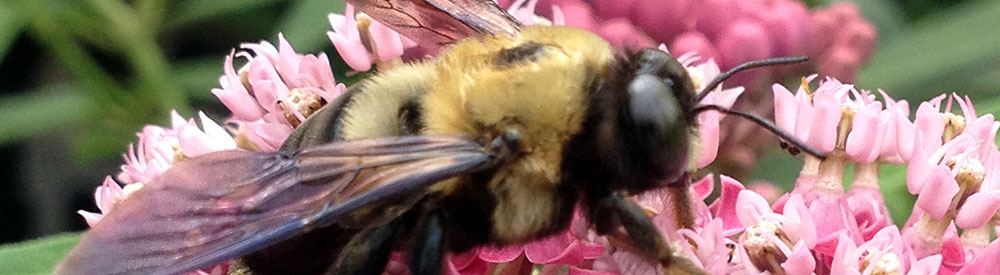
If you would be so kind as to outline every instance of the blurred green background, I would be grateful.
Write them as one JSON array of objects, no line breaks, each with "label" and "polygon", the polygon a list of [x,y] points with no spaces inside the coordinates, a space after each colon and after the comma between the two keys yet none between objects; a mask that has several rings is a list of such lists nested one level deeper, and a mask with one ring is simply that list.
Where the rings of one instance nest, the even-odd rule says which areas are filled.
[{"label": "blurred green background", "polygon": [[[171,108],[189,118],[198,110],[204,110],[219,121],[228,114],[208,90],[217,86],[224,56],[242,42],[276,41],[277,33],[282,31],[299,53],[329,52],[336,71],[341,74],[346,70],[324,34],[330,27],[325,14],[343,10],[342,0],[285,0],[0,0],[0,180],[0,205],[4,226],[0,226],[0,243],[12,243],[86,228],[76,209],[95,211],[93,192],[105,175],[118,171],[122,153],[143,124],[167,124]],[[960,92],[971,96],[981,113],[1000,111],[1000,97],[994,95],[1000,84],[1000,0],[856,0],[862,12],[878,27],[880,40],[875,58],[862,70],[858,85],[866,89],[883,88],[896,97],[919,103],[943,92]],[[792,183],[801,162],[778,151],[765,157],[758,169],[747,178]],[[883,187],[896,220],[904,219],[913,205],[902,184],[905,171],[898,167],[884,169],[882,182],[895,184]],[[10,246],[0,250],[1,261],[11,263],[34,258],[17,247]],[[75,235],[61,235],[45,245],[64,251],[72,245]],[[36,262],[40,273],[47,273],[48,265]],[[811,6],[827,5],[827,1],[805,1]],[[0,261],[0,274],[9,271],[4,263]]]}]

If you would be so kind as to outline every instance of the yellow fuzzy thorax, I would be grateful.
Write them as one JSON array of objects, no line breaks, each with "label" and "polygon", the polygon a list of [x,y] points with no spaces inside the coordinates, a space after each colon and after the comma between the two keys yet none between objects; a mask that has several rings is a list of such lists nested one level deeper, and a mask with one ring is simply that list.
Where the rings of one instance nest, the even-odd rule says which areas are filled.
[{"label": "yellow fuzzy thorax", "polygon": [[[602,39],[586,31],[561,27],[527,27],[516,37],[492,37],[481,40],[471,39],[456,44],[447,50],[436,60],[437,82],[431,84],[423,101],[425,120],[425,134],[456,134],[472,136],[487,141],[509,130],[516,130],[521,136],[520,154],[509,164],[498,170],[489,185],[499,200],[494,215],[494,224],[506,226],[503,230],[496,230],[498,240],[517,241],[544,226],[550,219],[552,198],[543,197],[553,194],[560,179],[560,168],[564,146],[572,136],[580,131],[585,116],[594,79],[606,73],[614,53],[611,47]],[[496,66],[494,59],[502,51],[528,42],[544,44],[544,52],[534,60],[510,66]],[[435,185],[438,191],[447,193],[454,188],[454,181]]]}]

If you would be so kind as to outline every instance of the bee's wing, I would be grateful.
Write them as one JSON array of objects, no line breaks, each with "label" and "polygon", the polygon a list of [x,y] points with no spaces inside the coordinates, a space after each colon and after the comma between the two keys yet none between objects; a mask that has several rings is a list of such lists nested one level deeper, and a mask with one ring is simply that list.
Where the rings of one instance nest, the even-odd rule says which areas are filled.
[{"label": "bee's wing", "polygon": [[518,32],[520,25],[517,20],[491,0],[347,0],[353,5],[365,13],[394,30],[421,44],[444,45],[466,37],[484,35],[504,35],[513,36]]},{"label": "bee's wing", "polygon": [[440,180],[491,165],[491,156],[480,145],[458,137],[414,136],[344,141],[305,149],[296,154],[235,151],[219,152],[181,162],[120,203],[80,241],[56,270],[56,274],[174,274],[204,267],[251,252],[308,230],[335,222],[337,218],[357,208],[412,191],[416,192]]}]

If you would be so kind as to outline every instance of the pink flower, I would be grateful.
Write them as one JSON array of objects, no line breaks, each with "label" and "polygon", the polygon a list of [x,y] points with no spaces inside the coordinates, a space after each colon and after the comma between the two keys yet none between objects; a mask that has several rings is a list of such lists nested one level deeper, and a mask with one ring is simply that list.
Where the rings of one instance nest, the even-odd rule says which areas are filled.
[{"label": "pink flower", "polygon": [[[723,220],[724,232],[726,236],[736,235],[746,227],[740,221],[738,215],[738,203],[739,196],[745,188],[739,181],[727,176],[720,176],[721,182],[720,181],[721,188],[720,197],[707,208],[711,211],[711,216]],[[694,185],[704,184],[705,180],[702,180]],[[709,180],[707,184],[713,184]],[[706,178],[710,180],[707,176]]]},{"label": "pink flower", "polygon": [[171,128],[148,125],[138,134],[138,146],[129,145],[128,151],[123,157],[125,161],[117,178],[124,183],[149,182],[171,167],[174,162],[213,151],[235,149],[236,145],[233,138],[215,122],[199,111],[199,115],[204,130],[198,128],[194,120],[187,121],[175,112],[171,112],[172,124]]},{"label": "pink flower", "polygon": [[626,19],[619,18],[606,21],[600,24],[595,32],[607,40],[615,48],[629,49],[636,50],[654,46],[654,40],[648,37],[648,36]]},{"label": "pink flower", "polygon": [[[341,57],[353,70],[361,72],[368,71],[373,63],[393,60],[402,56],[405,49],[415,47],[416,43],[392,30],[386,26],[366,16],[358,17],[352,5],[347,4],[344,15],[336,14],[330,14],[328,18],[333,30],[326,34],[334,45]],[[369,44],[364,43],[369,40]]]},{"label": "pink flower", "polygon": [[1000,240],[994,240],[989,246],[982,250],[976,259],[969,262],[959,271],[955,274],[961,275],[989,274],[995,271],[997,259],[1000,259]]},{"label": "pink flower", "polygon": [[878,232],[873,239],[858,245],[844,234],[840,235],[835,256],[830,267],[831,274],[936,274],[942,259],[942,255],[932,255],[924,257],[917,261],[907,252],[897,228],[893,226],[889,226]]},{"label": "pink flower", "polygon": [[127,185],[123,188],[109,176],[107,176],[101,186],[99,186],[95,192],[95,201],[101,213],[94,213],[81,210],[77,211],[86,221],[88,226],[92,227],[98,223],[103,217],[103,216],[111,211],[117,203],[124,199],[142,187],[142,183],[131,184]]},{"label": "pink flower", "polygon": [[343,84],[336,83],[326,54],[312,55],[298,55],[280,33],[278,48],[266,41],[255,44],[243,44],[242,48],[246,50],[234,54],[249,61],[237,72],[233,66],[234,53],[228,56],[224,64],[224,74],[220,79],[221,87],[212,91],[234,114],[229,122],[236,123],[239,128],[238,134],[243,136],[253,144],[244,144],[248,149],[264,151],[275,151],[289,134],[310,115],[327,103],[332,101],[347,89]]},{"label": "pink flower", "polygon": [[813,248],[816,244],[817,231],[809,212],[800,195],[793,195],[784,203],[783,212],[779,214],[772,211],[766,200],[752,191],[745,190],[740,192],[737,204],[737,212],[740,223],[745,226],[744,232],[739,239],[739,250],[744,267],[749,270],[769,271],[773,273],[802,274],[810,274],[816,264],[813,260],[809,250]]},{"label": "pink flower", "polygon": [[723,221],[720,219],[713,219],[705,225],[694,230],[685,228],[678,230],[678,234],[688,242],[680,242],[686,254],[692,255],[691,259],[709,274],[728,274],[738,268],[737,263],[732,261],[731,252],[730,247],[734,247],[736,243],[730,239],[726,238],[723,232]]},{"label": "pink flower", "polygon": [[[230,134],[202,112],[199,112],[200,128],[194,119],[186,120],[174,111],[171,111],[171,128],[149,125],[145,126],[142,132],[137,133],[138,146],[129,145],[127,153],[123,156],[125,163],[117,177],[124,184],[123,188],[108,175],[95,193],[95,200],[101,214],[79,210],[78,212],[86,221],[92,227],[99,223],[103,216],[113,210],[116,204],[154,180],[167,170],[175,163],[211,152],[236,149],[236,142]],[[219,275],[228,273],[229,262],[187,273],[189,275]]]},{"label": "pink flower", "polygon": [[812,14],[812,32],[819,35],[815,35],[811,46],[810,55],[819,61],[818,69],[821,74],[852,81],[861,64],[868,60],[875,46],[877,37],[877,31],[872,24],[863,18],[855,5],[847,1],[836,1],[826,9],[817,9]]},{"label": "pink flower", "polygon": [[671,52],[683,55],[689,53],[697,54],[709,60],[718,60],[720,55],[714,44],[702,33],[695,31],[689,31],[680,35],[675,39],[673,41],[670,47]]},{"label": "pink flower", "polygon": [[[565,231],[542,239],[520,244],[509,245],[502,247],[487,246],[481,247],[478,253],[480,259],[492,263],[504,263],[513,261],[523,254],[531,264],[550,264],[575,266],[581,264],[585,260],[595,259],[603,253],[605,249],[602,245],[580,238],[570,228]],[[581,214],[577,212],[571,224],[579,226],[583,223]]]}]

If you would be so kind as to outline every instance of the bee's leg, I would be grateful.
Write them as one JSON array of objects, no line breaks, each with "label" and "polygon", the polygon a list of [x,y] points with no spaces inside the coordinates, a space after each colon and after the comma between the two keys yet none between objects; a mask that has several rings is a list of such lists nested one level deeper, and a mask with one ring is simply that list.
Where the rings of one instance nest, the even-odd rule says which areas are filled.
[{"label": "bee's leg", "polygon": [[325,273],[330,275],[341,274],[364,275],[375,275],[382,274],[389,260],[396,235],[399,231],[400,225],[400,221],[395,221],[373,228],[367,229],[357,234],[343,249],[334,265]]},{"label": "bee's leg", "polygon": [[654,224],[638,206],[619,193],[614,193],[606,197],[599,199],[590,210],[590,218],[597,224],[599,233],[604,234],[610,233],[607,227],[618,224],[622,225],[626,230],[635,247],[650,257],[654,258],[664,267],[668,274],[706,274],[689,260],[681,256],[675,255],[667,242]]},{"label": "bee's leg", "polygon": [[431,211],[424,215],[416,230],[413,241],[413,244],[410,256],[412,272],[417,275],[435,275],[442,274],[442,270],[444,253],[444,230],[440,212],[436,211]]},{"label": "bee's leg", "polygon": [[680,179],[675,182],[668,184],[667,190],[668,190],[674,211],[674,216],[680,228],[694,229],[694,220],[693,211],[691,207],[689,191],[690,189],[690,175],[686,173]]}]

